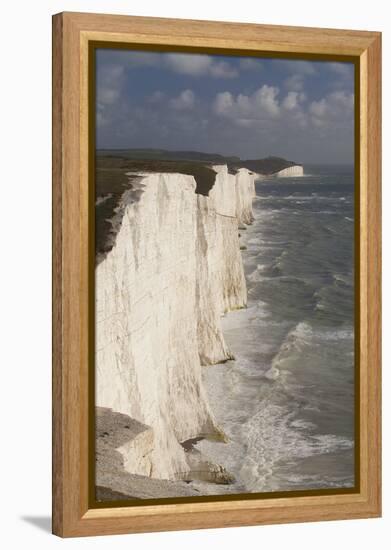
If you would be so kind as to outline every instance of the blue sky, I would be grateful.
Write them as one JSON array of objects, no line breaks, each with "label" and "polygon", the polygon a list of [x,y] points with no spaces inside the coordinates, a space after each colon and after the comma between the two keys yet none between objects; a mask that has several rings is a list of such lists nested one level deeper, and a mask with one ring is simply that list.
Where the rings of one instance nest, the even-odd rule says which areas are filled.
[{"label": "blue sky", "polygon": [[184,149],[239,156],[243,158],[259,158],[274,155],[305,163],[353,163],[354,133],[354,69],[351,63],[308,61],[182,53],[165,53],[99,49],[96,54],[97,105],[96,110],[97,148],[147,148]]}]

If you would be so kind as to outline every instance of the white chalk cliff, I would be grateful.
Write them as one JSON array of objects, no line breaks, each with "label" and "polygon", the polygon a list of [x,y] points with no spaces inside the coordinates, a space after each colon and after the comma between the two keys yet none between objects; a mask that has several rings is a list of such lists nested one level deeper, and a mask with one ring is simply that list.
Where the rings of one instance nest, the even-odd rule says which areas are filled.
[{"label": "white chalk cliff", "polygon": [[117,211],[120,219],[113,247],[96,268],[96,405],[129,416],[142,426],[119,449],[125,470],[133,474],[163,479],[187,479],[196,469],[210,472],[210,480],[226,482],[228,478],[220,467],[193,453],[186,452],[181,443],[195,437],[223,438],[208,404],[201,377],[202,366],[224,361],[232,357],[221,331],[221,316],[225,312],[246,306],[247,294],[238,236],[238,224],[251,223],[254,191],[254,175],[245,168],[230,175],[226,165],[214,166],[216,180],[208,196],[195,193],[196,182],[193,176],[176,173],[143,173],[133,189],[125,191]]},{"label": "white chalk cliff", "polygon": [[283,169],[273,174],[277,177],[292,177],[303,176],[304,174],[303,166],[301,165],[294,165],[287,168]]}]

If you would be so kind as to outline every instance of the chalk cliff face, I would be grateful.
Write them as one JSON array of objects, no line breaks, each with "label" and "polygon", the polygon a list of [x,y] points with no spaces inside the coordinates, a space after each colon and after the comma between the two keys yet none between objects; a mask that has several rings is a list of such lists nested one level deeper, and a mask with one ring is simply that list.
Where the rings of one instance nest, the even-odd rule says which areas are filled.
[{"label": "chalk cliff face", "polygon": [[254,176],[244,168],[231,175],[225,165],[214,167],[216,174],[215,183],[208,196],[195,194],[196,184],[193,176],[180,174],[142,173],[136,190],[125,191],[117,211],[118,228],[113,248],[96,267],[96,405],[129,416],[139,427],[129,434],[129,441],[117,448],[123,457],[124,468],[133,474],[165,479],[186,479],[191,471],[200,467],[209,471],[211,481],[227,480],[220,468],[191,453],[186,453],[181,442],[197,437],[222,438],[221,433],[210,410],[202,384],[201,366],[226,360],[232,357],[223,338],[220,321],[223,312],[246,306],[246,287],[239,245],[238,223],[250,223],[252,219],[251,201],[254,194]]},{"label": "chalk cliff face", "polygon": [[254,177],[249,177],[248,169],[239,169],[236,176],[236,216],[238,219],[239,223],[250,224],[254,221],[254,218],[252,208],[252,202],[255,195],[254,179],[262,179],[261,175],[254,173],[251,175]]},{"label": "chalk cliff face", "polygon": [[299,165],[294,165],[279,171],[275,173],[276,178],[277,177],[292,177],[303,176],[304,174],[303,166]]}]

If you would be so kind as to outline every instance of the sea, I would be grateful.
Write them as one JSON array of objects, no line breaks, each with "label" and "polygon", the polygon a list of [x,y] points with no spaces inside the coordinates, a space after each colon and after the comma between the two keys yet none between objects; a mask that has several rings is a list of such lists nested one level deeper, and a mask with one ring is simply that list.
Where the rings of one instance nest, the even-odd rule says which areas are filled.
[{"label": "sea", "polygon": [[256,182],[256,196],[253,203],[254,223],[239,230],[248,294],[248,308],[224,315],[222,332],[236,360],[202,369],[210,404],[218,424],[226,434],[228,443],[200,440],[195,446],[213,461],[224,466],[236,479],[231,485],[192,482],[201,494],[222,494],[250,492],[273,492],[354,487],[354,390],[355,384],[354,349],[354,168],[347,166],[304,166],[305,177],[263,179]]}]

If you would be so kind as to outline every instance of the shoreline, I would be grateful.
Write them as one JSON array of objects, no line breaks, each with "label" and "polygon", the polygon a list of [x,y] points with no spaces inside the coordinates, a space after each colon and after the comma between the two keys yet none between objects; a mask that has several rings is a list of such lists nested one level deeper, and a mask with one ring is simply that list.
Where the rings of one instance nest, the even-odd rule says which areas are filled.
[{"label": "shoreline", "polygon": [[[257,194],[263,198],[254,201],[254,224],[241,234],[248,249],[243,253],[248,291],[248,308],[223,318],[224,337],[236,357],[236,361],[204,370],[204,377],[210,401],[218,406],[214,412],[221,427],[227,432],[230,442],[226,448],[213,446],[203,441],[198,444],[201,451],[222,463],[240,482],[229,490],[233,493],[245,492],[286,491],[351,486],[351,464],[354,442],[349,427],[349,408],[351,388],[349,365],[352,340],[348,314],[339,329],[334,304],[329,303],[330,312],[315,308],[318,302],[330,296],[330,288],[339,295],[349,282],[349,277],[336,277],[335,270],[341,269],[333,261],[323,268],[330,274],[330,283],[319,278],[311,266],[324,261],[316,252],[318,243],[330,247],[336,233],[323,230],[332,223],[348,225],[345,210],[349,201],[348,191],[334,187],[328,192],[318,175],[306,183],[316,187],[310,188],[293,179],[283,186],[275,185],[273,181],[258,181]],[[313,227],[314,223],[317,233],[302,248],[301,241],[288,247],[292,228]],[[312,310],[295,296],[295,288],[317,297]],[[341,401],[338,383],[342,376],[347,402]],[[330,212],[330,216],[317,224],[317,210]],[[221,493],[217,488],[205,487],[209,494]],[[340,211],[340,217],[335,217],[331,204]],[[306,252],[298,263],[298,250]],[[331,338],[334,343],[331,349],[328,343]],[[319,369],[313,370],[314,360]],[[246,486],[240,487],[241,479]]]},{"label": "shoreline", "polygon": [[[203,367],[203,384],[208,392],[208,400],[212,410],[216,416],[216,406],[222,396],[213,398],[213,388],[217,386],[217,379],[224,383],[226,381],[230,371],[234,368],[239,357],[236,350],[228,342],[227,334],[229,323],[235,325],[235,320],[243,314],[246,314],[249,309],[249,298],[248,287],[249,281],[244,262],[243,252],[247,252],[247,246],[248,242],[251,238],[251,228],[256,221],[256,214],[252,208],[252,220],[247,223],[238,223],[239,245],[246,283],[246,294],[247,298],[245,307],[225,311],[222,317],[222,332],[225,339],[233,356],[231,359]],[[218,443],[209,441],[202,439],[195,443],[195,447],[199,449],[206,456],[211,456],[212,460],[224,465],[224,466],[234,477],[234,482],[226,486],[216,486],[216,484],[195,481],[190,485],[204,494],[212,496],[221,494],[222,495],[246,493],[250,492],[244,486],[239,478],[226,462],[226,452],[219,453],[217,449],[226,450]],[[226,434],[228,430],[227,426],[217,418],[218,425]],[[236,441],[228,435],[226,444],[236,444]],[[254,184],[265,179],[265,176],[257,175]],[[207,378],[212,372],[216,375],[211,377],[212,381],[208,383]],[[258,199],[255,194],[251,203]],[[220,384],[220,390],[224,385]]]}]

